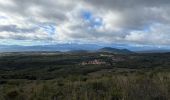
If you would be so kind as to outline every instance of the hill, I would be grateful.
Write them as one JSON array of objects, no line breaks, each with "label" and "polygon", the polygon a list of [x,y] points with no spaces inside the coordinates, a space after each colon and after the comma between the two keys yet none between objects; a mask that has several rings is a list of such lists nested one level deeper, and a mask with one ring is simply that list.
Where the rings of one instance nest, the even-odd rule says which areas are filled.
[{"label": "hill", "polygon": [[127,49],[118,49],[109,47],[105,47],[98,50],[100,52],[105,52],[119,54],[124,54],[135,53]]}]

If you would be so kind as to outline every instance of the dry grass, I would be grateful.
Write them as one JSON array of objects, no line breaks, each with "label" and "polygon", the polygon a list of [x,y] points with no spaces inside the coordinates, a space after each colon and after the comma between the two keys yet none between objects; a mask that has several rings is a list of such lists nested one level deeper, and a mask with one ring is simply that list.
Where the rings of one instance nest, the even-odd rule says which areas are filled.
[{"label": "dry grass", "polygon": [[93,79],[89,79],[82,81],[76,80],[78,81],[72,81],[67,79],[57,80],[35,81],[34,81],[23,83],[14,84],[15,82],[12,84],[9,83],[1,86],[0,91],[1,91],[0,100],[169,100],[170,98],[170,77],[168,73],[156,73],[158,74],[150,75],[146,74],[142,75],[125,75],[127,76],[121,75],[116,75],[109,77],[104,76],[99,78]]}]

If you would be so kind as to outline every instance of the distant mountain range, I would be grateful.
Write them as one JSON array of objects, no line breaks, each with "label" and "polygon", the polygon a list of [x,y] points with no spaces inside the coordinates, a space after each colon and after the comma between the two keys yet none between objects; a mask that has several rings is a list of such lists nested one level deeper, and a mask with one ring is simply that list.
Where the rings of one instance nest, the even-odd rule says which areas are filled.
[{"label": "distant mountain range", "polygon": [[27,46],[11,45],[0,45],[0,52],[15,52],[30,51],[67,51],[82,50],[96,50],[102,48],[102,46],[100,46],[93,44],[58,44],[54,45],[43,45],[31,46]]},{"label": "distant mountain range", "polygon": [[0,45],[0,52],[25,52],[30,51],[28,52],[35,51],[47,51],[45,52],[51,51],[55,51],[68,52],[73,53],[90,52],[101,52],[118,53],[131,53],[135,52],[140,53],[157,53],[155,52],[159,53],[170,52],[170,50],[166,50],[162,49],[164,50],[158,49],[153,50],[151,49],[152,50],[131,51],[131,49],[127,49],[115,47],[108,46],[108,47],[98,45],[94,44],[58,44],[54,45],[45,45],[29,46],[12,45]]},{"label": "distant mountain range", "polygon": [[83,45],[79,44],[59,44],[57,45],[50,45],[34,46],[26,46],[10,45],[12,46],[2,45],[0,47],[0,52],[23,52],[30,51],[28,52],[35,51],[59,51],[73,53],[78,53],[93,52],[102,52],[117,53],[132,53],[132,51],[125,49],[119,49],[108,47],[104,47],[92,44],[88,44],[84,45],[83,43]]},{"label": "distant mountain range", "polygon": [[118,49],[109,47],[105,47],[98,50],[100,52],[106,52],[113,53],[117,53],[120,54],[118,53],[124,54],[131,53],[135,53],[127,49]]}]

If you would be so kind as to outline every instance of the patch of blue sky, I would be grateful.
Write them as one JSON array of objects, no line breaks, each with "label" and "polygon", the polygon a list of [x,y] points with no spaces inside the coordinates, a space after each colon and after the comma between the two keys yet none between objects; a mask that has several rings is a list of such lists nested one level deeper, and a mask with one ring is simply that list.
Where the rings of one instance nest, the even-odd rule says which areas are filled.
[{"label": "patch of blue sky", "polygon": [[100,28],[98,27],[102,26],[103,22],[102,18],[99,17],[94,15],[92,12],[88,11],[82,11],[81,14],[82,15],[82,19],[86,21],[88,23],[89,27],[94,28]]},{"label": "patch of blue sky", "polygon": [[15,45],[28,46],[40,45],[44,44],[42,45],[49,45],[53,44],[53,42],[48,40],[39,41],[31,40],[20,40],[6,39],[2,39],[4,40],[0,40],[0,45]]},{"label": "patch of blue sky", "polygon": [[53,25],[48,25],[43,27],[45,32],[50,33],[48,34],[53,35],[56,31],[56,27]]},{"label": "patch of blue sky", "polygon": [[49,35],[52,35],[56,33],[56,25],[54,24],[40,24],[39,27],[43,29],[43,31],[47,32]]},{"label": "patch of blue sky", "polygon": [[85,20],[91,20],[92,18],[92,13],[89,11],[82,11],[82,18]]},{"label": "patch of blue sky", "polygon": [[1,39],[0,41],[0,45],[27,45],[34,44],[34,42],[28,42],[30,43],[26,42],[26,40],[24,41],[25,40],[20,40],[6,39]]},{"label": "patch of blue sky", "polygon": [[7,19],[7,17],[5,16],[0,16],[0,19]]},{"label": "patch of blue sky", "polygon": [[97,28],[101,26],[102,26],[103,23],[102,18],[97,17],[99,18],[96,17],[93,21],[92,19],[91,25],[92,27]]}]

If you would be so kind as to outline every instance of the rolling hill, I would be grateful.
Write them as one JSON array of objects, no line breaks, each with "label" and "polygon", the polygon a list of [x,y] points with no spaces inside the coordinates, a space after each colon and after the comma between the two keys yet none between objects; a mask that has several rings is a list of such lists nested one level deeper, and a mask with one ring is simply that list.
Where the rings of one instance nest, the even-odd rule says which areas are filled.
[{"label": "rolling hill", "polygon": [[109,47],[105,47],[98,50],[100,52],[105,52],[119,54],[124,54],[135,53],[127,49],[118,49]]}]

